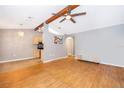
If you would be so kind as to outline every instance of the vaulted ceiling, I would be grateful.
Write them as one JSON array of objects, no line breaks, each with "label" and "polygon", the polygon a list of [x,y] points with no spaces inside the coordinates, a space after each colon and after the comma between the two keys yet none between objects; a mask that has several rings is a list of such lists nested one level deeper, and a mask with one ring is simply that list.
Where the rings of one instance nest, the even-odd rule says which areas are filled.
[{"label": "vaulted ceiling", "polygon": [[76,24],[72,23],[71,21],[67,20],[61,23],[58,22],[64,17],[62,17],[60,18],[51,23],[50,25],[52,28],[56,28],[57,29],[56,26],[60,27],[62,28],[57,30],[59,31],[63,33],[68,34],[80,32],[86,31],[94,29],[102,28],[111,26],[120,24],[124,24],[124,6],[80,6],[78,7],[74,10],[71,12],[76,13],[86,11],[87,13],[87,14],[83,16],[79,16],[74,18],[76,20]]},{"label": "vaulted ceiling", "polygon": [[[27,29],[29,28],[33,29],[38,25],[43,22],[51,16],[53,15],[51,13],[58,11],[64,8],[66,6],[45,6],[47,5],[41,6],[34,6],[36,5],[32,6],[31,5],[27,6],[2,6],[1,4],[0,9],[0,28],[6,28],[10,29],[10,28],[14,29],[12,28],[18,28],[16,29],[21,28]],[[18,24],[23,24],[23,26],[22,27]],[[33,17],[30,19],[28,19],[28,17]]]},{"label": "vaulted ceiling", "polygon": [[[58,22],[62,19],[64,18],[62,17],[61,17],[49,24],[49,26],[57,31],[58,31],[62,33],[68,34],[80,32],[86,31],[94,29],[106,27],[114,25],[123,24],[124,24],[124,6],[99,6],[85,5],[81,5],[72,11],[72,13],[76,13],[86,11],[87,13],[86,15],[73,18],[76,20],[76,24],[72,23],[71,21],[67,20],[61,23]],[[40,24],[46,20],[53,15],[50,15],[59,11],[65,7],[67,6],[0,6],[0,28],[5,29],[14,29],[12,28],[21,29],[19,28],[33,29]],[[23,24],[22,28],[21,26],[20,28],[19,24]],[[29,18],[27,17],[31,17],[31,19]]]}]

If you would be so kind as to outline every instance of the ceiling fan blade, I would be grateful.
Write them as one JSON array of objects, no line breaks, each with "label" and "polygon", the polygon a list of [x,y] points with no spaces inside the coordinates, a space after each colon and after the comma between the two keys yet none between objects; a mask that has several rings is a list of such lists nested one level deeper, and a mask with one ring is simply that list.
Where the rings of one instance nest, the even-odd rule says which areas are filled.
[{"label": "ceiling fan blade", "polygon": [[85,12],[81,13],[71,14],[72,17],[84,15],[87,13]]},{"label": "ceiling fan blade", "polygon": [[60,23],[66,20],[66,18],[63,19],[59,22]]},{"label": "ceiling fan blade", "polygon": [[56,13],[52,13],[52,15],[58,15]]},{"label": "ceiling fan blade", "polygon": [[76,23],[76,22],[73,18],[69,19],[74,23]]},{"label": "ceiling fan blade", "polygon": [[71,11],[68,7],[67,11],[67,15],[70,15],[71,13]]}]

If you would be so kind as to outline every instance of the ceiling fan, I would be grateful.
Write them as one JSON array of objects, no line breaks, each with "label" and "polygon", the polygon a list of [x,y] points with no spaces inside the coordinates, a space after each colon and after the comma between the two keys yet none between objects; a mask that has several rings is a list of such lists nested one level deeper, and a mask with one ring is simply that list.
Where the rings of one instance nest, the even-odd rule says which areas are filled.
[{"label": "ceiling fan", "polygon": [[[71,22],[76,23],[76,21],[72,18],[74,17],[84,15],[86,14],[86,12],[78,13],[71,14],[71,11],[68,7],[67,12],[64,16],[63,14],[64,18],[60,21],[58,22],[60,23],[66,20],[70,20]],[[58,15],[54,13],[53,13],[53,15]]]}]

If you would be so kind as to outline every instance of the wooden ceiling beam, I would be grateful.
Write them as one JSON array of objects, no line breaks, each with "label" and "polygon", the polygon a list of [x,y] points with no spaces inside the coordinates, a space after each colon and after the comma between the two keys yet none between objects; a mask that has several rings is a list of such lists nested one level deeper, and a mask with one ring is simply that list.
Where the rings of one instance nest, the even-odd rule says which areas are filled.
[{"label": "wooden ceiling beam", "polygon": [[[58,18],[62,16],[68,12],[68,7],[71,11],[72,10],[78,7],[80,5],[68,5],[68,6],[61,10],[57,13],[55,14],[57,15],[54,15],[45,21],[46,24],[48,24],[52,22]],[[43,23],[42,23],[34,29],[35,31],[42,27],[43,27]]]}]

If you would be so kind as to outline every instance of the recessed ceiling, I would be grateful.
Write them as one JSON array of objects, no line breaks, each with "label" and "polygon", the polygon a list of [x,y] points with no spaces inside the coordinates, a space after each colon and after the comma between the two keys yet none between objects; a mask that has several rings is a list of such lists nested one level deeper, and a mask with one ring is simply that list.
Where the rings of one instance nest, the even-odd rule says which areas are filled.
[{"label": "recessed ceiling", "polygon": [[[41,23],[43,22],[51,16],[52,16],[51,14],[60,10],[64,8],[66,6],[50,6],[52,5],[47,6],[43,5],[45,6],[30,6],[32,5],[26,6],[10,6],[4,5],[2,6],[1,4],[0,9],[0,28],[5,29],[17,29],[21,28],[28,29],[33,29]],[[23,24],[23,26],[20,26],[20,24]]]},{"label": "recessed ceiling", "polygon": [[72,11],[72,13],[77,13],[84,12],[84,10],[87,14],[82,16],[74,17],[75,21],[76,19],[76,24],[73,23],[69,20],[67,20],[61,23],[58,22],[62,19],[64,18],[62,17],[56,20],[50,24],[51,27],[56,29],[56,24],[59,28],[60,27],[62,28],[57,30],[65,34],[77,33],[79,32],[88,31],[93,29],[104,28],[102,27],[107,27],[120,24],[124,24],[124,6],[102,6],[98,5],[100,6],[90,5],[85,5],[83,6],[84,5],[80,6]]}]

